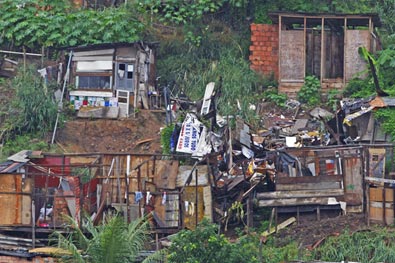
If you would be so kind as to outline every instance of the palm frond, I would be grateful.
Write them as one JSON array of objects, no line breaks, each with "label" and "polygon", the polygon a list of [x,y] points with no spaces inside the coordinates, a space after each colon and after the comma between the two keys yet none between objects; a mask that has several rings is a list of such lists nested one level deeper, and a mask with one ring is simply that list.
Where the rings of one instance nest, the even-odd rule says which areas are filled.
[{"label": "palm frond", "polygon": [[[86,262],[81,252],[74,243],[73,240],[68,237],[66,237],[62,234],[61,233],[57,231],[53,233],[53,236],[57,238],[58,242],[58,247],[68,251],[71,254],[64,255],[64,253],[57,255],[59,256],[66,262],[84,263]],[[57,254],[55,251],[55,255]]]},{"label": "palm frond", "polygon": [[162,249],[160,250],[159,250],[150,255],[143,260],[142,263],[152,263],[165,262],[166,258],[168,254],[168,250],[166,249]]}]

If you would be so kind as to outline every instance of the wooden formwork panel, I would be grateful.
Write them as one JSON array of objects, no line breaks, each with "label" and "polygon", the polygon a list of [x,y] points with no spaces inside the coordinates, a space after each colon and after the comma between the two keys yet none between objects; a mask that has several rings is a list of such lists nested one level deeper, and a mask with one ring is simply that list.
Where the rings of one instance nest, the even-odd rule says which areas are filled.
[{"label": "wooden formwork panel", "polygon": [[280,32],[281,36],[280,37],[281,41],[280,46],[280,80],[304,80],[305,54],[304,41],[304,32],[295,30],[284,30]]},{"label": "wooden formwork panel", "polygon": [[[364,47],[370,50],[370,34],[369,30],[346,30],[345,51],[345,78],[347,82],[353,78],[359,73],[365,70],[367,67],[366,63],[363,58],[359,55],[358,48],[360,47]],[[359,77],[364,77],[363,75]]]}]

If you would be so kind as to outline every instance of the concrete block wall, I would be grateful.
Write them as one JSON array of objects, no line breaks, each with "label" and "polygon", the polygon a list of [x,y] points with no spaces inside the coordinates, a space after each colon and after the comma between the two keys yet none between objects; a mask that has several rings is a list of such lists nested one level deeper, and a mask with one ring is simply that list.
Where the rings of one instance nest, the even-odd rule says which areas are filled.
[{"label": "concrete block wall", "polygon": [[250,56],[249,58],[251,63],[250,68],[258,72],[268,76],[274,74],[275,78],[278,79],[279,57],[279,34],[278,25],[260,24],[250,24],[251,33],[251,37]]}]

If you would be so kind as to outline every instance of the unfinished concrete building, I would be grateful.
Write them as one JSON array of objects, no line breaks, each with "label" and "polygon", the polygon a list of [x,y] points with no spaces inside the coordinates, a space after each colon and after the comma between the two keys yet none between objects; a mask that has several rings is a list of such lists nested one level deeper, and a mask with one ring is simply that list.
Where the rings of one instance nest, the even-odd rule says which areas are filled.
[{"label": "unfinished concrete building", "polygon": [[324,93],[331,89],[341,90],[352,78],[363,76],[367,64],[357,51],[361,47],[365,47],[369,52],[374,52],[380,48],[380,43],[374,28],[381,26],[378,16],[373,14],[319,14],[275,12],[269,14],[273,24],[269,25],[257,24],[251,24],[251,50],[250,60],[252,69],[266,75],[274,74],[279,84],[279,91],[288,95],[293,98],[303,85],[306,76],[316,76],[320,81]]}]

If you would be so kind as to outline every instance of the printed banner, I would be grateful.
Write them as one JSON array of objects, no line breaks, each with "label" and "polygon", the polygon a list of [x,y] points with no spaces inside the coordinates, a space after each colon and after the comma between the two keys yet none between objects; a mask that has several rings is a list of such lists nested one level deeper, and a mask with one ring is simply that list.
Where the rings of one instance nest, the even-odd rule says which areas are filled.
[{"label": "printed banner", "polygon": [[190,154],[194,153],[197,149],[198,144],[200,136],[200,130],[201,122],[193,115],[189,113],[188,113],[182,125],[178,141],[176,150],[177,152],[190,153]]}]

